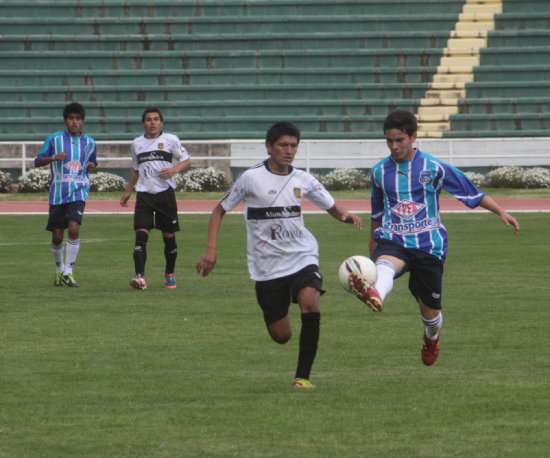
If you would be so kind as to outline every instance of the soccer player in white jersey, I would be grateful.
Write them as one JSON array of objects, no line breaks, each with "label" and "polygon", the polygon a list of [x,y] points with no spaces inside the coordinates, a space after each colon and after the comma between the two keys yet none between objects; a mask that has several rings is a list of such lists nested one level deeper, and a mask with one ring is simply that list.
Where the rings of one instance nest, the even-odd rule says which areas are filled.
[{"label": "soccer player in white jersey", "polygon": [[396,110],[386,117],[383,127],[387,145],[391,154],[374,166],[371,172],[372,184],[371,200],[372,210],[371,219],[370,254],[376,265],[378,276],[375,285],[370,285],[352,273],[350,277],[350,285],[358,297],[375,311],[382,310],[384,299],[393,287],[394,279],[409,271],[409,290],[418,303],[424,328],[421,358],[426,366],[432,365],[438,357],[440,332],[442,321],[441,305],[443,264],[447,254],[447,233],[441,221],[439,211],[439,195],[443,188],[470,208],[478,206],[497,214],[506,226],[512,226],[516,235],[519,231],[519,225],[516,219],[503,210],[494,200],[478,189],[463,172],[421,151],[413,146],[417,136],[417,121],[413,113],[403,110]]},{"label": "soccer player in white jersey", "polygon": [[161,230],[164,243],[165,265],[165,288],[177,288],[174,271],[177,255],[175,232],[179,231],[179,225],[175,192],[176,185],[173,176],[189,168],[191,164],[189,153],[181,144],[180,139],[175,135],[163,132],[163,115],[157,107],[149,107],[142,113],[142,122],[146,133],[134,139],[131,145],[131,152],[133,164],[126,189],[119,203],[126,208],[135,185],[137,193],[134,215],[135,245],[133,255],[136,275],[130,281],[130,286],[139,290],[145,290],[147,286],[145,278],[145,269],[147,254],[146,247],[151,229],[155,228]]},{"label": "soccer player in white jersey", "polygon": [[217,258],[217,239],[223,216],[240,202],[243,202],[247,233],[247,259],[251,279],[256,280],[256,294],[270,336],[276,343],[283,344],[290,339],[292,331],[288,313],[291,301],[300,305],[302,323],[299,346],[298,364],[293,385],[298,388],[313,388],[309,379],[319,340],[320,316],[319,300],[322,291],[322,277],[318,270],[319,258],[317,241],[304,225],[300,204],[303,198],[308,199],[340,221],[353,224],[361,230],[362,224],[360,219],[335,203],[333,198],[314,176],[292,166],[299,144],[300,130],[289,122],[280,122],[271,126],[266,135],[266,146],[269,157],[263,162],[243,172],[212,212],[209,224],[207,249],[195,267],[205,276],[213,271]]},{"label": "soccer player in white jersey", "polygon": [[[66,130],[54,133],[46,139],[34,162],[35,167],[50,165],[51,175],[51,182],[49,196],[49,216],[46,229],[52,232],[51,247],[56,267],[56,273],[54,281],[55,286],[79,287],[74,277],[73,269],[78,256],[80,245],[79,231],[90,187],[88,172],[97,170],[97,149],[95,140],[82,133],[85,115],[85,110],[81,104],[72,102],[64,107],[63,114]],[[65,258],[63,242],[65,228],[68,236]]]}]

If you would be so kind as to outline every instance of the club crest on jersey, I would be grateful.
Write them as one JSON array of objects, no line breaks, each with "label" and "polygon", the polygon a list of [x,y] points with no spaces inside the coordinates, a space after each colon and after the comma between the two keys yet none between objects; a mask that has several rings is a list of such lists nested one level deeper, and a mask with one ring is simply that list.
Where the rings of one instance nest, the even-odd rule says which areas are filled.
[{"label": "club crest on jersey", "polygon": [[425,208],[426,205],[406,200],[401,201],[391,209],[391,212],[398,216],[402,218],[410,218],[416,215],[420,211]]},{"label": "club crest on jersey", "polygon": [[164,145],[161,141],[160,143],[157,144],[159,145],[157,145],[159,149],[164,149]]},{"label": "club crest on jersey", "polygon": [[79,161],[74,160],[64,165],[64,168],[68,169],[73,172],[77,172],[81,170],[82,168],[82,166]]},{"label": "club crest on jersey", "polygon": [[301,188],[294,188],[294,194],[296,198],[300,199],[302,196],[302,192]]},{"label": "club crest on jersey", "polygon": [[419,176],[419,180],[421,184],[425,185],[429,184],[432,180],[432,175],[430,171],[424,170],[425,171],[421,171]]}]

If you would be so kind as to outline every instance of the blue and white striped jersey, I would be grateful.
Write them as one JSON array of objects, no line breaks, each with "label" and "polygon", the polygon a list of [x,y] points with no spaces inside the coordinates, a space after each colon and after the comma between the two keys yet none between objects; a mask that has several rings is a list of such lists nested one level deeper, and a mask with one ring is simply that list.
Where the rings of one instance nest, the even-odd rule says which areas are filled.
[{"label": "blue and white striped jersey", "polygon": [[462,171],[417,149],[413,159],[405,162],[395,162],[390,156],[376,164],[371,171],[372,186],[371,201],[372,211],[371,220],[382,224],[375,232],[375,239],[383,238],[394,241],[407,248],[418,249],[430,253],[444,262],[447,251],[447,232],[440,218],[439,197],[443,188],[470,208],[476,207],[485,194],[476,187]]},{"label": "blue and white striped jersey", "polygon": [[51,182],[49,196],[49,205],[57,205],[77,201],[86,201],[90,190],[89,178],[87,168],[87,164],[91,162],[97,165],[97,148],[95,140],[84,134],[79,137],[71,137],[65,130],[51,134],[45,141],[34,162],[35,167],[41,159],[64,152],[68,156],[62,161],[55,161],[51,163]]}]

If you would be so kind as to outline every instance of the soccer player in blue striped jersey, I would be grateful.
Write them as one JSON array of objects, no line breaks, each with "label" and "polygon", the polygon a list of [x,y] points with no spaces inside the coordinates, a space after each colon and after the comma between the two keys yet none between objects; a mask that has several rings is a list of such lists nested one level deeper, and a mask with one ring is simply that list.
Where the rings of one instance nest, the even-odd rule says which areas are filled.
[{"label": "soccer player in blue striped jersey", "polygon": [[[46,229],[52,232],[51,246],[56,266],[55,286],[79,287],[73,276],[73,269],[78,256],[80,245],[79,231],[87,198],[90,190],[89,171],[96,171],[97,165],[97,149],[95,140],[82,133],[85,115],[85,111],[82,105],[78,103],[70,103],[63,109],[63,116],[66,130],[54,133],[46,139],[34,162],[35,167],[50,165],[51,179],[49,198],[49,216]],[[69,230],[68,235],[65,260],[63,241],[65,229]]]},{"label": "soccer player in blue striped jersey", "polygon": [[462,171],[423,152],[413,146],[417,136],[417,122],[413,112],[398,110],[389,114],[384,123],[384,132],[390,155],[375,165],[371,172],[372,185],[371,200],[371,235],[369,245],[370,254],[376,265],[378,278],[374,285],[367,284],[355,275],[351,286],[358,297],[376,311],[382,310],[384,297],[392,290],[394,279],[409,271],[409,290],[418,302],[424,327],[424,342],[421,354],[424,365],[432,365],[439,355],[439,332],[442,325],[441,305],[443,264],[447,253],[447,232],[440,218],[439,205],[440,192],[444,189],[470,208],[481,207],[497,214],[506,226],[512,226],[517,236],[519,229],[518,221],[506,212],[491,198],[477,188]]}]

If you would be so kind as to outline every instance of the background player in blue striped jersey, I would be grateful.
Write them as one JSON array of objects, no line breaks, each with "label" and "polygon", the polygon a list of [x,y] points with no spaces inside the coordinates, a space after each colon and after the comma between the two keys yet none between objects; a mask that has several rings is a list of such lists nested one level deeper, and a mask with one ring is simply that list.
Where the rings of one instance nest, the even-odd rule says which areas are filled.
[{"label": "background player in blue striped jersey", "polygon": [[[56,266],[54,285],[59,286],[66,285],[70,287],[79,287],[73,276],[73,268],[78,256],[80,245],[79,231],[90,187],[88,172],[97,170],[97,151],[96,142],[90,137],[82,133],[85,116],[85,109],[78,103],[70,103],[63,109],[63,116],[66,127],[65,131],[53,133],[45,141],[34,162],[35,167],[50,165],[51,173],[51,182],[49,196],[49,217],[46,229],[52,232],[51,246]],[[65,229],[68,229],[68,236],[65,260],[63,242]]]},{"label": "background player in blue striped jersey", "polygon": [[313,388],[309,376],[316,355],[320,326],[320,313],[319,300],[322,293],[322,277],[318,270],[319,260],[317,241],[304,225],[300,204],[303,198],[307,198],[339,221],[352,224],[361,229],[362,223],[360,219],[335,203],[333,198],[318,180],[308,173],[292,166],[299,144],[300,130],[289,122],[279,122],[270,127],[266,134],[266,146],[269,156],[265,161],[244,171],[212,212],[209,225],[207,249],[195,267],[205,276],[212,272],[217,259],[217,239],[223,216],[240,202],[244,205],[247,234],[247,259],[251,279],[256,281],[256,294],[270,336],[277,343],[284,344],[291,338],[292,332],[288,311],[291,301],[300,307],[302,324],[299,344],[298,363],[293,384],[297,388]]},{"label": "background player in blue striped jersey", "polygon": [[496,202],[476,187],[463,172],[421,151],[413,146],[417,136],[417,120],[413,113],[398,109],[386,117],[383,128],[390,156],[376,164],[371,171],[372,185],[371,201],[372,209],[371,221],[370,254],[376,265],[378,276],[375,285],[369,285],[356,275],[351,276],[351,286],[357,296],[375,311],[381,311],[385,297],[392,290],[394,279],[409,271],[409,289],[418,302],[424,327],[424,342],[421,354],[424,365],[432,365],[439,355],[439,332],[442,325],[441,305],[443,264],[447,253],[447,233],[440,219],[439,206],[439,195],[443,188],[470,208],[479,206],[497,214],[506,226],[512,226],[517,236],[519,229],[518,222],[501,208]]}]

